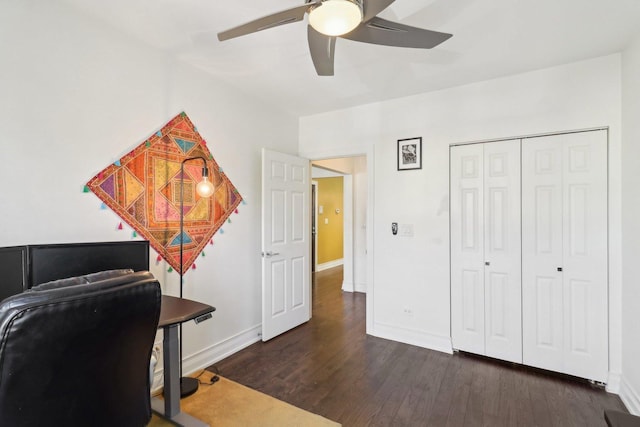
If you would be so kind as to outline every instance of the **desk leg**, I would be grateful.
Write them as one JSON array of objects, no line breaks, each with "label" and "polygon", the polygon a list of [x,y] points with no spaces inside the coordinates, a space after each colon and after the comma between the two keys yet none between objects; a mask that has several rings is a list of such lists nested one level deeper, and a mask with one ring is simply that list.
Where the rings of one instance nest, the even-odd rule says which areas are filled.
[{"label": "desk leg", "polygon": [[164,395],[164,412],[161,411],[160,399],[154,398],[152,401],[152,409],[182,426],[195,427],[209,427],[208,424],[196,419],[189,415],[180,412],[180,393],[179,352],[178,329],[178,325],[171,325],[163,328],[163,341]]},{"label": "desk leg", "polygon": [[178,325],[172,325],[164,328],[163,350],[164,376],[164,402],[165,416],[172,418],[180,412],[180,396],[179,359]]}]

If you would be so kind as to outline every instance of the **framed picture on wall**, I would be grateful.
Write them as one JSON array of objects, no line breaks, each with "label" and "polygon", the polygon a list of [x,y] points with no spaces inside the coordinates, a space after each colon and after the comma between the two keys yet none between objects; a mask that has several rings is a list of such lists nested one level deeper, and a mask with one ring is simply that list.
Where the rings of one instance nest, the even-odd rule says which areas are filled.
[{"label": "framed picture on wall", "polygon": [[401,139],[397,141],[397,171],[406,170],[421,169],[422,165],[422,137],[417,137],[415,138]]}]

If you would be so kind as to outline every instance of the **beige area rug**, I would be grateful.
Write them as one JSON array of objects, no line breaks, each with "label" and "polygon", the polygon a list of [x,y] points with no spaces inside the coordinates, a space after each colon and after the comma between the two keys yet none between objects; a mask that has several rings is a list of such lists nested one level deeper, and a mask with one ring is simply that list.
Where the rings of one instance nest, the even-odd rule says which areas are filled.
[{"label": "beige area rug", "polygon": [[[207,423],[212,427],[337,427],[341,425],[323,417],[301,409],[227,379],[220,377],[219,381],[211,385],[201,384],[196,393],[181,400],[181,411],[186,413]],[[171,426],[175,425],[154,414],[149,427]],[[213,374],[206,371],[199,377],[202,382],[209,383]]]}]

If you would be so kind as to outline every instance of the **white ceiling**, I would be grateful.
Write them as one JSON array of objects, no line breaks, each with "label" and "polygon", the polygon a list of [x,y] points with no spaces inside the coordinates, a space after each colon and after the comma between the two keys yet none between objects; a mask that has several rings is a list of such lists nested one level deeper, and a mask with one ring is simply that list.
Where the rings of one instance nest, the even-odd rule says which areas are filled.
[{"label": "white ceiling", "polygon": [[303,4],[305,0],[63,0],[68,3],[155,47],[166,51],[251,95],[262,99],[296,115],[301,116],[430,91],[600,56],[621,51],[640,30],[640,0],[398,0],[380,16],[410,25],[454,34],[451,39],[431,50],[407,49],[371,45],[340,39],[336,43],[335,77],[318,77],[311,62],[306,39],[306,22],[298,22],[223,42],[217,40],[216,33],[265,15]]}]

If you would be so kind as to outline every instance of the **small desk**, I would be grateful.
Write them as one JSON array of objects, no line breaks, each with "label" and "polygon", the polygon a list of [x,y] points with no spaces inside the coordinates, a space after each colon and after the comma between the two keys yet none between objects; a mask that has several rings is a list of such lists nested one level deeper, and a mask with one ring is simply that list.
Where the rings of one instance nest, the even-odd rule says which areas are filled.
[{"label": "small desk", "polygon": [[163,294],[158,328],[163,328],[163,334],[164,401],[157,398],[152,398],[152,409],[163,416],[184,426],[199,426],[203,427],[208,425],[180,411],[180,371],[178,327],[181,323],[191,320],[215,311],[215,307],[191,300],[164,295]]}]

